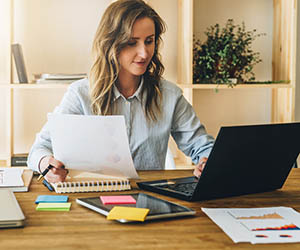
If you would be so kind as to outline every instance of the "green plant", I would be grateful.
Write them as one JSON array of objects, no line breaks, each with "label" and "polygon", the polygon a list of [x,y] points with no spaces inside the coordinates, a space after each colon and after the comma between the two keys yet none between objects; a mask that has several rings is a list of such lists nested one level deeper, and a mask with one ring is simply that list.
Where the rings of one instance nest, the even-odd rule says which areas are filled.
[{"label": "green plant", "polygon": [[246,31],[244,22],[240,25],[235,25],[233,19],[228,19],[224,28],[221,29],[219,24],[209,27],[205,33],[207,37],[206,41],[202,43],[194,37],[193,58],[193,83],[226,83],[231,86],[235,84],[229,79],[233,78],[237,79],[237,83],[253,81],[255,80],[255,75],[252,70],[256,64],[262,61],[259,57],[259,52],[254,52],[251,48],[252,42],[258,37],[266,34],[263,33],[256,34],[256,30]]}]

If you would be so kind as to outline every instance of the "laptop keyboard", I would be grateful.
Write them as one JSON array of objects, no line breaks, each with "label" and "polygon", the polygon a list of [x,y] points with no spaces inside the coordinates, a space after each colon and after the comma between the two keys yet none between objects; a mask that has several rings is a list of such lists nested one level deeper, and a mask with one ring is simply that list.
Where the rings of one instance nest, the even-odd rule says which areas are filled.
[{"label": "laptop keyboard", "polygon": [[175,191],[179,192],[184,193],[190,196],[191,195],[192,195],[196,187],[197,183],[195,182],[191,183],[182,183],[171,185],[167,185],[167,189],[168,188]]}]

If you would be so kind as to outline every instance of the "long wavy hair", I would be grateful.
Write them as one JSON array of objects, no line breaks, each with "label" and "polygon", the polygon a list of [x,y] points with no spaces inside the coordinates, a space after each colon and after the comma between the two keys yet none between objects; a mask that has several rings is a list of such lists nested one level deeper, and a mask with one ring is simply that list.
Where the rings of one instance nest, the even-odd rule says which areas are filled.
[{"label": "long wavy hair", "polygon": [[113,86],[117,81],[120,69],[120,65],[118,59],[120,52],[128,43],[130,39],[134,22],[140,18],[147,17],[153,20],[155,25],[155,50],[151,61],[148,66],[146,71],[143,76],[144,78],[142,93],[146,93],[146,100],[144,110],[147,120],[157,121],[158,116],[161,112],[160,104],[162,96],[159,85],[164,69],[159,51],[162,40],[160,35],[165,32],[166,26],[164,22],[156,12],[147,4],[141,0],[120,0],[111,4],[106,10],[102,17],[96,32],[95,37],[93,42],[92,53],[94,60],[89,75],[91,104],[92,112],[96,115],[108,115],[112,114],[114,97],[113,90]]}]

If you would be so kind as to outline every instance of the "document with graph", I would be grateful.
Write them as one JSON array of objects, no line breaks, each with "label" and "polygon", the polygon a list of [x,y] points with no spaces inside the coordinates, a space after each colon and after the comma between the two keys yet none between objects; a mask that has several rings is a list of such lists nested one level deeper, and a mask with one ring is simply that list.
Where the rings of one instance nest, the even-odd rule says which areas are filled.
[{"label": "document with graph", "polygon": [[300,242],[300,214],[292,208],[288,207],[267,207],[263,208],[202,208],[202,211],[222,229],[235,243],[242,242],[249,242],[253,244],[262,243],[279,243]]}]

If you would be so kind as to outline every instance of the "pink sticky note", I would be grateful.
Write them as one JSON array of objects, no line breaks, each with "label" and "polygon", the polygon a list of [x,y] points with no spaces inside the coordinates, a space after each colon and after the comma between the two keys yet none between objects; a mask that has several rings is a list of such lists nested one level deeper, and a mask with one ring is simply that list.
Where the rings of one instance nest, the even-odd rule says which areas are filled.
[{"label": "pink sticky note", "polygon": [[118,195],[114,196],[100,196],[100,198],[101,200],[104,205],[113,204],[136,204],[136,201],[132,196],[128,195],[121,195],[117,196]]}]

